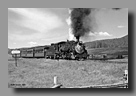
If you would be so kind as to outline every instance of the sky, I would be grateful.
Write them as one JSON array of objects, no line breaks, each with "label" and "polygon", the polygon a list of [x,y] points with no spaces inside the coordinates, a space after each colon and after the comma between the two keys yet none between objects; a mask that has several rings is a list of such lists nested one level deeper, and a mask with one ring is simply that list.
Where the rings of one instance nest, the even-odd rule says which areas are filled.
[{"label": "sky", "polygon": [[[61,41],[65,41],[69,39],[69,27],[71,27],[67,24],[67,20],[69,16],[68,8],[8,8],[8,48],[14,48],[29,47],[43,45],[49,45],[52,43],[60,42]],[[123,8],[119,10],[114,10],[110,8],[97,8],[91,12],[90,17],[93,16],[93,18],[95,22],[93,26],[95,30],[92,33],[91,31],[85,36],[80,38],[84,42],[90,42],[90,41],[106,39],[119,38],[124,36],[128,34],[128,10],[127,8]]]}]

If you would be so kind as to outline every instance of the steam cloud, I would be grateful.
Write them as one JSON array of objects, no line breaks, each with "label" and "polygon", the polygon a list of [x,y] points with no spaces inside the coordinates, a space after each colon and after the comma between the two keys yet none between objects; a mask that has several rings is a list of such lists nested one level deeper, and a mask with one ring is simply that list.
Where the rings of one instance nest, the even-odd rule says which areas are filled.
[{"label": "steam cloud", "polygon": [[88,16],[91,12],[91,9],[89,8],[72,8],[70,9],[71,11],[71,22],[72,20],[71,28],[72,26],[72,31],[77,40],[79,40],[80,37],[85,35],[85,33],[89,33],[90,29],[91,28],[89,23],[90,19]]},{"label": "steam cloud", "polygon": [[80,37],[85,35],[85,34],[90,32],[91,27],[90,26],[90,21],[89,14],[91,13],[91,9],[89,8],[69,8],[69,12],[70,16],[68,20],[67,21],[68,25],[70,25],[69,34],[71,34],[71,32],[78,41]]}]

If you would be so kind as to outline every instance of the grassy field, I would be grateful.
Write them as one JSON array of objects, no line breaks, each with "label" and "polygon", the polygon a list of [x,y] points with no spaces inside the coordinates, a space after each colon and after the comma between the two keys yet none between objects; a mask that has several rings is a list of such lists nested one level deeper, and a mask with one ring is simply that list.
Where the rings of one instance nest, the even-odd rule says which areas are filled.
[{"label": "grassy field", "polygon": [[56,61],[58,60],[42,59],[29,59],[19,58],[18,61],[18,65],[16,68],[14,59],[9,55],[8,56],[8,71],[9,83],[9,87],[18,88],[18,87],[25,88],[49,88],[53,86],[53,80],[54,76],[57,76],[58,78],[58,83],[63,85],[63,87],[85,86],[92,85],[111,84],[117,83],[122,81],[123,74],[125,69],[128,69],[128,60],[127,58],[123,59],[119,59],[105,60],[88,60],[84,61],[66,60],[62,60]]}]

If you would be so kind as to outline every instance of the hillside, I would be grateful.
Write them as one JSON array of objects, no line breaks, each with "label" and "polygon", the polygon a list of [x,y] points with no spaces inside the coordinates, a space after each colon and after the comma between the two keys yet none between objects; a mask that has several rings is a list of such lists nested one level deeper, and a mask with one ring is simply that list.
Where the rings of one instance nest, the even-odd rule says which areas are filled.
[{"label": "hillside", "polygon": [[91,42],[86,42],[85,45],[87,49],[94,48],[116,48],[120,47],[118,48],[123,47],[128,47],[128,35],[125,36],[120,38],[111,39],[99,40]]},{"label": "hillside", "polygon": [[109,39],[103,40],[99,40],[91,42],[87,42],[85,43],[86,49],[87,49],[89,54],[104,54],[119,55],[128,55],[128,35],[125,36],[121,38]]}]

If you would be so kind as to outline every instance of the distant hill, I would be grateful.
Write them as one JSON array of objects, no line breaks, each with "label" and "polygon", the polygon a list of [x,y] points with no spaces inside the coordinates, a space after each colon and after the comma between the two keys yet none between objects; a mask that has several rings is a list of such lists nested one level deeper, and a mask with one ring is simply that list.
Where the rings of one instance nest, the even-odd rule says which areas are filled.
[{"label": "distant hill", "polygon": [[85,45],[87,49],[94,48],[117,48],[124,47],[128,47],[128,35],[125,36],[120,38],[111,39],[99,40],[90,42],[86,42]]},{"label": "distant hill", "polygon": [[87,49],[89,54],[104,54],[119,55],[128,55],[128,35],[125,36],[120,38],[111,39],[99,40],[91,42],[87,42],[85,43],[86,49]]}]

